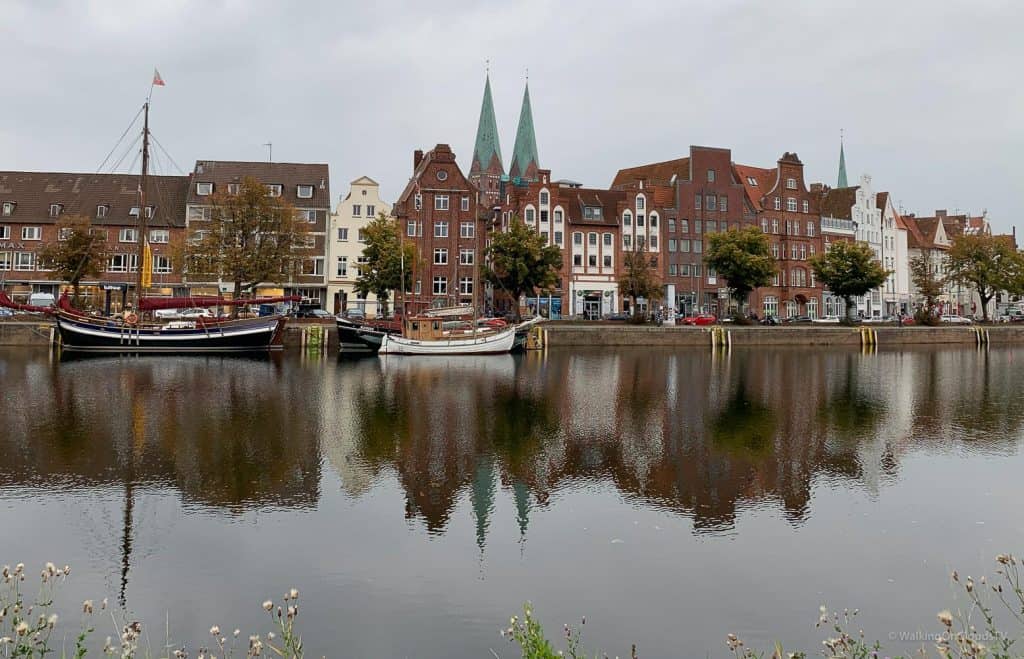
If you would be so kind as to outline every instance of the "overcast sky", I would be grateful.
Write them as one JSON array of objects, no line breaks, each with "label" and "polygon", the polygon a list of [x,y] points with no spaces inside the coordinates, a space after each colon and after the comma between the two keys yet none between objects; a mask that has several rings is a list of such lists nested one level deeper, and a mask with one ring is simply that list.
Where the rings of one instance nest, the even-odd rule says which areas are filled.
[{"label": "overcast sky", "polygon": [[541,165],[559,177],[607,187],[618,168],[684,156],[690,144],[729,147],[738,163],[771,167],[784,151],[796,151],[805,163],[808,181],[836,182],[840,128],[845,130],[849,179],[871,173],[876,190],[889,190],[908,212],[930,215],[935,208],[988,210],[997,230],[1006,231],[1021,218],[1024,168],[1024,92],[1022,86],[1024,3],[977,0],[966,2],[602,2],[575,0],[511,2],[343,2],[0,0],[0,170],[95,171],[146,97],[154,65],[167,83],[154,93],[152,131],[178,164],[189,171],[196,159],[265,160],[269,141],[276,161],[329,163],[334,202],[360,174],[376,178],[386,199],[394,200],[411,174],[412,150],[449,142],[465,172],[469,169],[488,57],[505,165],[510,161],[527,66]]}]

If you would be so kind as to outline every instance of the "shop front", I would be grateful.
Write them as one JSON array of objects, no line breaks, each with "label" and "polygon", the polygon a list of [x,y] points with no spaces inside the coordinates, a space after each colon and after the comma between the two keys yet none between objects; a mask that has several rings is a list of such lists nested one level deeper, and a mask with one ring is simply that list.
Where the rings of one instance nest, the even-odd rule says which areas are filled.
[{"label": "shop front", "polygon": [[617,309],[617,290],[614,284],[604,285],[599,288],[591,284],[583,284],[589,288],[582,288],[573,290],[573,316],[580,319],[595,320],[614,313]]}]

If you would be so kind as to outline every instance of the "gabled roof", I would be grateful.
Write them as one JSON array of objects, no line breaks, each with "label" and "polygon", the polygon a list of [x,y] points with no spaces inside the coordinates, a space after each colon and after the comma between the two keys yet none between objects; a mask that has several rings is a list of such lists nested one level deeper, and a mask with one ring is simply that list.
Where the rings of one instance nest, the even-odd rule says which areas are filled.
[{"label": "gabled roof", "polygon": [[674,175],[677,180],[690,180],[690,159],[686,157],[677,159],[620,169],[617,173],[612,183],[612,187],[627,185],[641,179],[646,179],[649,183],[659,185],[669,185]]},{"label": "gabled roof", "polygon": [[830,217],[840,219],[852,219],[852,208],[856,202],[856,193],[860,186],[854,186],[850,187],[828,189],[822,197],[820,204],[820,213],[822,217]]},{"label": "gabled roof", "polygon": [[[61,204],[63,215],[78,215],[94,219],[98,224],[132,226],[138,224],[138,217],[129,213],[138,203],[138,189],[140,178],[139,174],[103,174],[24,172],[0,172],[0,202],[12,202],[16,205],[11,216],[0,217],[0,221],[40,224],[54,224],[60,219],[48,216],[50,204]],[[190,180],[187,176],[151,176],[147,177],[147,194],[146,205],[155,207],[154,216],[147,221],[151,227],[183,227],[185,218],[185,202]],[[97,210],[100,205],[106,206],[105,217],[97,220]]]},{"label": "gabled roof", "polygon": [[369,177],[364,175],[365,176],[361,176],[355,180],[351,181],[350,185],[365,185],[380,186],[376,181]]},{"label": "gabled roof", "polygon": [[775,187],[777,176],[777,169],[770,169],[744,165],[733,163],[734,175],[744,187],[749,202],[756,213],[762,211],[761,199]]},{"label": "gabled roof", "polygon": [[[216,193],[219,184],[225,186],[229,183],[240,183],[244,178],[251,177],[265,184],[282,184],[282,199],[293,206],[301,208],[319,207],[329,209],[331,205],[329,189],[329,168],[327,164],[283,163],[271,162],[197,160],[195,165],[193,177],[193,182],[212,182]],[[313,198],[298,198],[297,185],[313,185]],[[205,197],[201,197],[196,194],[196,186],[192,185],[189,190],[188,203],[195,204],[207,203]]]},{"label": "gabled roof", "polygon": [[532,180],[536,178],[537,172],[540,168],[528,85],[528,82],[525,88],[519,121],[515,140],[513,157],[509,169],[509,175],[512,179],[517,177]]},{"label": "gabled roof", "polygon": [[[572,224],[619,226],[618,207],[625,199],[625,193],[621,191],[596,189],[574,188],[559,190],[559,199],[564,201],[567,207],[568,219]],[[598,207],[602,209],[600,219],[586,218],[583,210],[585,206]]]}]

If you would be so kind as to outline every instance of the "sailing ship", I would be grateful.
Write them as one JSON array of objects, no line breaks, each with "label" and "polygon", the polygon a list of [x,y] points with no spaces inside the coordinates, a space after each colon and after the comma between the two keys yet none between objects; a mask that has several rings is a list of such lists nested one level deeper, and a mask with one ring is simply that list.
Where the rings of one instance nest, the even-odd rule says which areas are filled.
[{"label": "sailing ship", "polygon": [[444,323],[440,318],[427,316],[415,316],[404,320],[402,334],[384,334],[379,351],[380,354],[435,355],[501,354],[511,352],[516,340],[516,327],[512,326],[502,329],[476,326],[475,321],[469,329],[463,330],[455,329],[447,330],[443,327]]}]

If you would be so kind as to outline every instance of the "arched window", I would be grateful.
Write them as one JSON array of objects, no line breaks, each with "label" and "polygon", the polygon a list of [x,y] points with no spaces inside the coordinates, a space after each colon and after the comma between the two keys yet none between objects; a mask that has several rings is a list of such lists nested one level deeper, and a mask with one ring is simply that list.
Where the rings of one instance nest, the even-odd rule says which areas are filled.
[{"label": "arched window", "polygon": [[623,212],[623,226],[632,226],[632,214],[628,211]]},{"label": "arched window", "polygon": [[774,296],[766,296],[763,301],[763,314],[765,317],[778,315],[778,299]]}]

